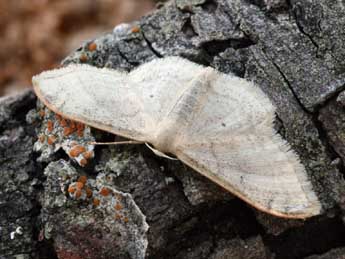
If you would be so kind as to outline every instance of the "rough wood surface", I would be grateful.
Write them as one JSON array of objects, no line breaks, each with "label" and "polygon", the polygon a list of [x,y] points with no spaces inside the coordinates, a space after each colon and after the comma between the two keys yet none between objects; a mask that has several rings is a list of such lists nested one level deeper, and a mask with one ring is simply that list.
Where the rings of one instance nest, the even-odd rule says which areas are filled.
[{"label": "rough wood surface", "polygon": [[[64,60],[64,64],[72,62],[84,62],[101,67],[106,66],[119,69],[130,70],[138,65],[154,58],[170,55],[179,55],[201,64],[212,66],[225,73],[232,73],[256,82],[278,107],[276,125],[279,132],[293,147],[301,157],[324,208],[323,215],[304,221],[278,219],[259,212],[233,197],[180,163],[158,158],[144,147],[102,147],[97,149],[94,164],[84,170],[72,162],[66,170],[74,170],[91,178],[96,178],[97,173],[114,176],[108,183],[112,187],[132,195],[133,199],[144,215],[149,226],[146,258],[338,258],[344,256],[345,232],[343,217],[345,206],[344,158],[345,134],[344,109],[345,36],[343,29],[345,25],[345,5],[342,1],[262,0],[236,0],[232,1],[212,0],[177,0],[166,4],[156,11],[134,24],[116,26],[114,30],[95,40],[96,50],[89,48],[90,40]],[[99,211],[91,211],[87,205],[66,199],[56,183],[61,180],[53,174],[56,167],[35,161],[38,155],[31,150],[36,138],[35,129],[40,125],[27,123],[25,118],[30,109],[35,108],[35,97],[30,91],[19,96],[1,99],[0,109],[0,258],[54,258],[58,255],[62,258],[131,258],[123,249],[111,249],[116,239],[110,234],[112,230]],[[58,153],[51,160],[67,159],[62,152]],[[96,132],[100,139],[110,139],[109,135]],[[74,220],[79,214],[82,220]]]}]

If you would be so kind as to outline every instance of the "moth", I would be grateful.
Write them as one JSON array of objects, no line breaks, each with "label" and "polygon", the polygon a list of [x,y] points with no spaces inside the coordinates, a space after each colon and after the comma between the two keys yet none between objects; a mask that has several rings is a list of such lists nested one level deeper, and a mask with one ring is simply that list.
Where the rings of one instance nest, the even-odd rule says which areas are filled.
[{"label": "moth", "polygon": [[307,176],[305,169],[298,156],[274,129],[275,107],[259,87],[250,82],[232,75],[223,74],[210,67],[205,67],[179,57],[166,57],[143,64],[129,73],[104,68],[100,69],[89,65],[72,64],[62,68],[45,72],[33,77],[32,82],[37,96],[49,109],[66,118],[133,140],[150,144],[160,154],[173,154],[184,163],[256,208],[276,216],[291,218],[305,218],[320,214],[321,205]]}]

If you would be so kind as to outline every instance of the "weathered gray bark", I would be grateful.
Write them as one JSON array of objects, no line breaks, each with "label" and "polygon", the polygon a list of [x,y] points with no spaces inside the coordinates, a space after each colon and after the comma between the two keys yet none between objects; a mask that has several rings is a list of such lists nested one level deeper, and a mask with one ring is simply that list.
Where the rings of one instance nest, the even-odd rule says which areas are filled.
[{"label": "weathered gray bark", "polygon": [[[147,258],[338,258],[345,255],[345,229],[343,221],[343,213],[345,209],[345,183],[343,178],[345,153],[345,26],[345,5],[344,1],[326,0],[317,1],[307,0],[178,0],[168,3],[136,24],[141,31],[131,30],[135,25],[119,26],[109,33],[95,40],[98,50],[90,51],[87,42],[63,62],[86,62],[95,66],[129,70],[154,58],[171,55],[179,55],[199,63],[212,66],[225,73],[232,73],[256,82],[277,106],[277,129],[291,144],[300,156],[307,169],[324,208],[324,215],[304,221],[278,219],[257,211],[185,167],[179,162],[168,161],[155,156],[144,147],[105,147],[97,149],[94,167],[83,169],[74,164],[69,165],[80,173],[95,179],[96,172],[118,175],[110,184],[116,189],[130,193],[149,223]],[[56,250],[62,258],[129,258],[123,249],[117,246],[110,227],[103,222],[103,218],[82,204],[74,201],[62,202],[57,183],[59,179],[52,174],[56,168],[35,161],[37,156],[32,150],[37,125],[25,122],[25,114],[35,106],[35,96],[29,92],[16,97],[1,100],[0,110],[0,258],[54,258]],[[86,223],[91,217],[94,223],[82,225],[74,219],[81,214]],[[20,226],[24,234],[14,234],[14,239],[10,240],[10,234]],[[58,153],[53,160],[68,159],[63,154]],[[38,236],[52,239],[39,241]]]}]

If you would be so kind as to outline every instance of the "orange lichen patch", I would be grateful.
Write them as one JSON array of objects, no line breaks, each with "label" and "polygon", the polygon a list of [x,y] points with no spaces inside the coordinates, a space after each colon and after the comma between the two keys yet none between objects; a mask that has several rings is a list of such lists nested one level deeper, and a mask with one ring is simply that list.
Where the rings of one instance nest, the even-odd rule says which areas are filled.
[{"label": "orange lichen patch", "polygon": [[81,137],[82,137],[84,133],[85,125],[81,123],[77,123],[76,125],[77,131],[78,136]]},{"label": "orange lichen patch", "polygon": [[86,188],[86,192],[87,198],[91,198],[93,194],[92,190],[90,188]]},{"label": "orange lichen patch", "polygon": [[80,160],[80,165],[83,167],[87,165],[87,160],[83,158],[83,159]]},{"label": "orange lichen patch", "polygon": [[116,213],[115,214],[115,218],[116,220],[120,220],[122,216],[120,214]]},{"label": "orange lichen patch", "polygon": [[83,175],[79,177],[77,181],[78,182],[80,182],[84,184],[85,185],[87,181],[87,177],[84,175]]},{"label": "orange lichen patch", "polygon": [[58,114],[55,114],[55,116],[56,120],[61,121],[62,120],[62,116]]},{"label": "orange lichen patch", "polygon": [[95,206],[99,206],[100,204],[100,200],[96,198],[94,198],[93,201],[93,205]]},{"label": "orange lichen patch", "polygon": [[130,220],[126,217],[124,217],[123,221],[126,223]]},{"label": "orange lichen patch", "polygon": [[65,127],[63,131],[64,136],[68,136],[74,132],[74,130],[73,129],[69,127]]},{"label": "orange lichen patch", "polygon": [[76,190],[76,187],[75,186],[71,186],[71,184],[68,188],[68,192],[73,194]]},{"label": "orange lichen patch", "polygon": [[86,126],[82,123],[77,123],[76,128],[77,126],[77,130],[83,131],[85,127]]},{"label": "orange lichen patch", "polygon": [[47,123],[47,129],[50,133],[53,129],[53,122],[50,120],[48,120]]},{"label": "orange lichen patch", "polygon": [[93,156],[93,152],[91,151],[87,151],[83,153],[83,157],[88,160],[92,158]]},{"label": "orange lichen patch", "polygon": [[93,42],[88,45],[88,50],[91,51],[95,51],[97,48],[97,44]]},{"label": "orange lichen patch", "polygon": [[102,187],[99,193],[100,195],[104,196],[108,196],[111,192],[109,188],[103,187]]},{"label": "orange lichen patch", "polygon": [[52,135],[48,137],[47,143],[50,145],[53,145],[51,144],[55,143],[56,139],[56,137]]},{"label": "orange lichen patch", "polygon": [[136,33],[140,32],[140,27],[139,26],[135,26],[131,28],[131,31],[132,33]]},{"label": "orange lichen patch", "polygon": [[77,123],[76,125],[78,136],[82,137],[84,132],[85,126],[85,125],[81,123]]},{"label": "orange lichen patch", "polygon": [[41,143],[43,143],[45,140],[45,135],[42,134],[38,136],[40,137],[38,138]]},{"label": "orange lichen patch", "polygon": [[84,187],[84,183],[80,182],[76,182],[76,184],[75,185],[78,190],[80,190]]},{"label": "orange lichen patch", "polygon": [[82,193],[82,191],[80,190],[76,190],[75,194],[75,198],[79,199],[81,197]]},{"label": "orange lichen patch", "polygon": [[89,59],[88,58],[85,54],[82,54],[79,58],[79,59],[81,62],[85,62]]},{"label": "orange lichen patch", "polygon": [[123,207],[120,203],[116,203],[115,207],[114,205],[115,210],[122,210],[123,208]]},{"label": "orange lichen patch", "polygon": [[66,119],[62,119],[60,120],[60,124],[62,127],[66,127],[67,126],[67,122]]},{"label": "orange lichen patch", "polygon": [[75,130],[76,128],[76,122],[72,121],[70,121],[70,125],[69,125],[71,129]]},{"label": "orange lichen patch", "polygon": [[42,117],[46,116],[45,115],[45,111],[44,110],[40,110],[39,112],[39,116]]},{"label": "orange lichen patch", "polygon": [[86,148],[85,147],[80,145],[77,145],[73,147],[72,148],[69,153],[70,156],[72,157],[76,157],[80,155],[80,154],[85,152],[86,150]]}]

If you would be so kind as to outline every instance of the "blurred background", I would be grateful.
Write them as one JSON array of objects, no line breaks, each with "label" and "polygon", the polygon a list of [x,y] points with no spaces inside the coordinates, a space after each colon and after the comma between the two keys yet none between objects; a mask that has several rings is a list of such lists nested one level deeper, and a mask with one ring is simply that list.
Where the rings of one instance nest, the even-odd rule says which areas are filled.
[{"label": "blurred background", "polygon": [[16,93],[25,88],[30,87],[31,83],[31,77],[35,74],[58,65],[65,56],[80,45],[82,41],[95,37],[113,29],[119,23],[132,21],[138,19],[149,12],[154,8],[157,1],[153,0],[0,0],[0,96]]}]

